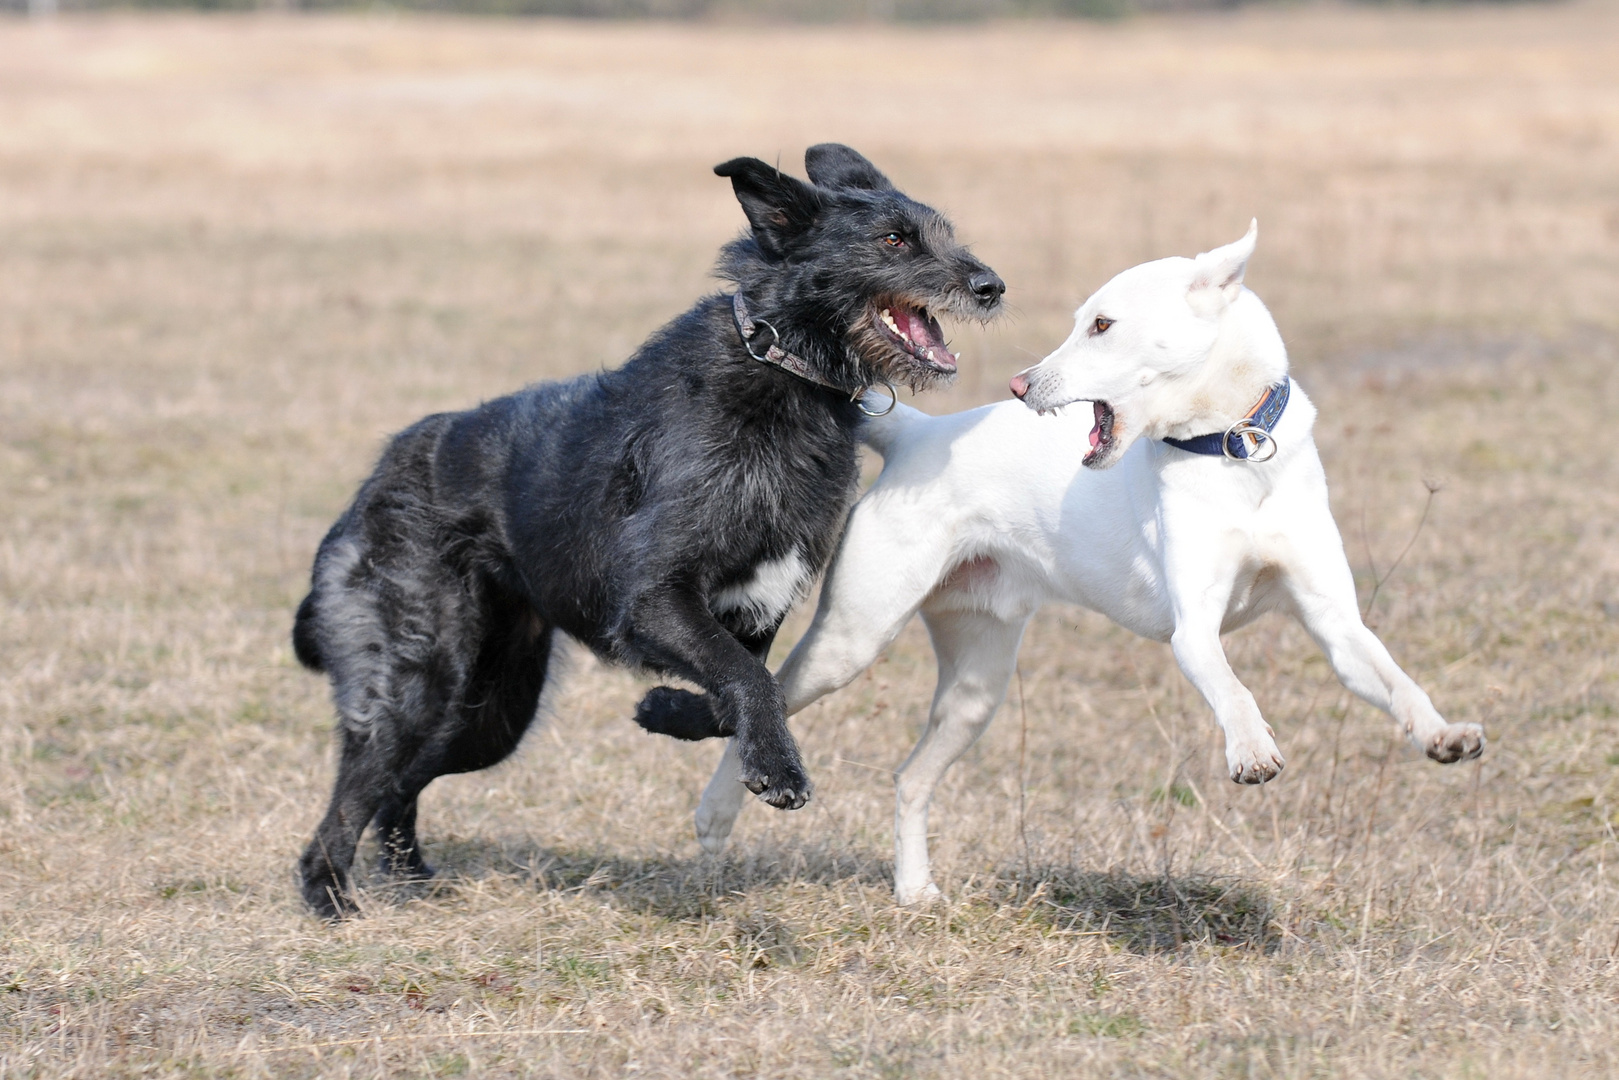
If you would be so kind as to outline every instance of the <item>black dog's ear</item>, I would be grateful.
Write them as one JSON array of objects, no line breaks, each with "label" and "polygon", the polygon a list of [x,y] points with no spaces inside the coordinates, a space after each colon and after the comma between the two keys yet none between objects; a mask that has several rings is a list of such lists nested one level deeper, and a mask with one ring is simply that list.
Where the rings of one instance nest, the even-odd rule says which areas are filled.
[{"label": "black dog's ear", "polygon": [[812,181],[820,187],[882,191],[894,190],[892,183],[865,157],[846,145],[834,143],[824,143],[809,147],[805,156],[807,173]]},{"label": "black dog's ear", "polygon": [[811,186],[756,158],[740,157],[714,167],[716,175],[730,178],[736,195],[748,219],[756,240],[768,256],[779,257],[811,226],[822,207],[822,198]]}]

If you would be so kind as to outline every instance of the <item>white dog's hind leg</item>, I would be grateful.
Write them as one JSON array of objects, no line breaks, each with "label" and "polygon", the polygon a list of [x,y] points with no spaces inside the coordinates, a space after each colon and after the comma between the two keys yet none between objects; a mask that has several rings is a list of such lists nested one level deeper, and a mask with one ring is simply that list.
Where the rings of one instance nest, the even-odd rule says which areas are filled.
[{"label": "white dog's hind leg", "polygon": [[[824,587],[812,625],[776,673],[791,716],[822,697],[844,687],[865,671],[897,636],[944,574],[947,552],[920,550],[874,553],[847,542]],[[896,564],[888,559],[905,560]]]},{"label": "white dog's hind leg", "polygon": [[[856,506],[823,588],[812,624],[777,673],[789,717],[850,682],[870,666],[899,633],[949,568],[951,533],[943,515],[907,505],[894,509],[874,490]],[[694,821],[699,840],[706,852],[722,852],[745,799],[745,789],[736,779],[737,758],[729,746],[705,791]]]},{"label": "white dog's hind leg", "polygon": [[923,610],[937,659],[939,676],[926,732],[896,774],[895,849],[895,892],[901,906],[927,900],[941,895],[931,878],[927,838],[928,813],[933,792],[946,771],[983,733],[1003,700],[1013,671],[1026,619],[1010,622],[978,612]]},{"label": "white dog's hind leg", "polygon": [[705,789],[695,817],[695,829],[700,845],[706,853],[717,855],[723,852],[748,792],[738,777],[739,761],[734,739],[727,739],[725,752]]}]

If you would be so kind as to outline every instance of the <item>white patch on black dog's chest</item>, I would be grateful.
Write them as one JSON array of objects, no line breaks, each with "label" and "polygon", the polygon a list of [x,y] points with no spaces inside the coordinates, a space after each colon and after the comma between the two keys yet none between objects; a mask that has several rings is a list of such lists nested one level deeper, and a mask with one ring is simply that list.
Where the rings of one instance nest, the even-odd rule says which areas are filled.
[{"label": "white patch on black dog's chest", "polygon": [[717,615],[740,612],[753,631],[762,631],[776,625],[792,606],[802,598],[810,582],[811,573],[800,552],[795,550],[785,557],[763,562],[755,566],[751,575],[747,580],[719,591],[711,597],[709,607]]}]

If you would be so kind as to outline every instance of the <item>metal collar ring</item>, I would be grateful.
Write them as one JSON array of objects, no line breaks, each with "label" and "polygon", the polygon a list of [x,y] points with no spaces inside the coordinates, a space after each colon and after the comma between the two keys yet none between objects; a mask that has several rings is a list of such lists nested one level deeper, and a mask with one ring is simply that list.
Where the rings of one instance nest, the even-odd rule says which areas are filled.
[{"label": "metal collar ring", "polygon": [[[1263,463],[1274,458],[1280,447],[1271,432],[1251,419],[1243,419],[1234,424],[1227,430],[1225,438],[1221,442],[1221,449],[1227,459],[1254,463]],[[1239,439],[1246,435],[1251,435],[1256,439],[1255,452],[1267,444],[1271,450],[1263,456],[1256,456],[1253,452],[1241,458],[1231,451],[1231,440],[1234,435]]]},{"label": "metal collar ring", "polygon": [[[744,346],[749,355],[758,362],[770,364],[774,362],[767,356],[762,356],[754,350],[750,336],[743,336]],[[761,318],[755,317],[750,320],[755,324],[769,329],[773,336],[771,347],[779,346],[780,340],[780,334],[771,323]],[[767,346],[767,354],[769,350]]]},{"label": "metal collar ring", "polygon": [[887,407],[877,411],[867,408],[863,397],[867,391],[874,389],[877,384],[863,388],[853,398],[860,412],[869,417],[876,418],[886,416],[892,412],[897,406],[897,393],[893,385],[885,379],[878,381],[885,388],[890,398]]},{"label": "metal collar ring", "polygon": [[[832,389],[839,389],[835,385],[810,373],[802,360],[780,348],[781,335],[771,322],[756,316],[746,317],[739,293],[733,302],[738,329],[748,355],[756,361],[781,368],[808,380]],[[868,384],[857,389],[850,399],[863,414],[873,418],[889,415],[897,405],[897,393],[892,384],[885,379],[879,379],[880,384],[887,390],[890,400],[886,408],[876,411],[867,408],[863,400],[864,394],[878,384]],[[754,349],[752,338],[755,326],[762,326],[772,333],[772,341],[762,355]],[[783,359],[771,356],[773,352]]]}]

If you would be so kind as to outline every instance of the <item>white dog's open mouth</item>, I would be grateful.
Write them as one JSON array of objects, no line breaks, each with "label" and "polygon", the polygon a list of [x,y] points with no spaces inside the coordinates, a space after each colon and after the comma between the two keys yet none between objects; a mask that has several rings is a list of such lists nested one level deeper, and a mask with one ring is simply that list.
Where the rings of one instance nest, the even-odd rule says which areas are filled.
[{"label": "white dog's open mouth", "polygon": [[1095,424],[1088,435],[1092,449],[1082,460],[1083,465],[1092,466],[1105,457],[1114,445],[1114,428],[1115,414],[1113,409],[1106,401],[1093,401]]}]

